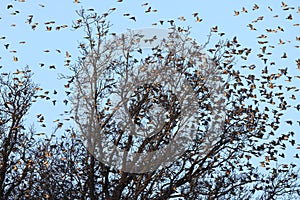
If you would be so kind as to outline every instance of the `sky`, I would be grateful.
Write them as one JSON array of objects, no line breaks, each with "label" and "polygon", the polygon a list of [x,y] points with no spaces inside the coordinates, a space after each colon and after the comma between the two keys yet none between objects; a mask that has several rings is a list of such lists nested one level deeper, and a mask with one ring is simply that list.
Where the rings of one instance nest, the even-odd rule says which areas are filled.
[{"label": "sky", "polygon": [[[300,45],[300,41],[296,41],[295,37],[300,37],[300,26],[294,26],[300,22],[300,13],[297,13],[299,4],[297,0],[286,0],[287,7],[294,6],[294,10],[283,11],[283,5],[281,1],[262,0],[252,1],[230,0],[184,0],[142,1],[124,0],[120,3],[116,0],[81,0],[79,4],[71,0],[53,0],[49,1],[43,0],[34,1],[27,0],[23,2],[17,1],[1,0],[0,5],[0,37],[5,36],[5,39],[0,39],[0,73],[13,71],[28,66],[34,73],[34,81],[39,84],[43,91],[49,91],[51,100],[40,100],[32,106],[27,119],[33,123],[39,132],[46,132],[57,126],[53,121],[57,119],[65,123],[64,118],[61,114],[67,109],[63,101],[68,98],[65,91],[66,80],[57,79],[60,73],[67,74],[71,72],[65,65],[67,51],[71,56],[71,64],[76,63],[76,59],[79,55],[78,43],[83,40],[84,33],[80,30],[71,29],[72,21],[79,19],[75,11],[83,8],[87,9],[92,8],[100,14],[106,12],[111,8],[117,8],[108,18],[112,23],[111,32],[122,33],[128,29],[155,28],[169,28],[167,21],[173,19],[176,25],[185,26],[192,26],[191,35],[200,44],[205,43],[211,28],[217,26],[219,31],[227,34],[221,37],[217,33],[213,34],[211,45],[219,39],[232,39],[235,35],[243,46],[251,48],[253,52],[246,61],[237,59],[237,65],[248,65],[255,64],[256,68],[253,72],[259,74],[266,65],[256,56],[261,52],[257,37],[263,34],[268,36],[269,45],[273,45],[277,47],[269,50],[273,53],[268,60],[276,62],[276,68],[283,68],[288,67],[289,73],[294,76],[300,75],[295,62],[300,56],[300,48],[295,48],[295,45]],[[284,118],[296,121],[292,127],[283,123],[279,131],[293,130],[300,132],[296,122],[299,113],[290,111]],[[35,116],[40,113],[44,113],[46,128],[40,127]],[[47,31],[44,23],[55,21],[51,31]],[[265,29],[277,29],[281,27],[285,30],[275,33],[268,33]],[[291,86],[300,84],[297,79],[291,83],[283,82],[282,84]],[[192,13],[197,13],[202,22],[197,22]],[[29,15],[33,15],[31,24],[26,23]],[[56,31],[54,27],[67,25],[69,26]],[[261,16],[265,17],[256,23],[251,22]],[[253,24],[256,30],[250,30],[248,24]],[[34,23],[39,23],[34,31],[31,27]],[[288,54],[286,59],[280,59],[284,53]],[[287,20],[288,15],[292,14],[293,20]],[[134,15],[136,21],[128,19]],[[151,6],[151,12],[144,13]],[[56,105],[51,104],[53,100],[57,100]],[[123,15],[127,13],[131,14],[128,18]],[[159,20],[164,20],[164,24],[160,25]],[[286,44],[279,45],[280,39]],[[241,11],[243,7],[247,10],[247,13]],[[18,58],[17,62],[12,61],[14,57]],[[253,10],[255,3],[259,8]],[[239,11],[239,15],[235,16],[235,11]],[[59,94],[53,95],[55,89]],[[294,151],[293,149],[288,147],[288,151]],[[8,50],[4,47],[9,43]],[[299,159],[292,161],[299,163]],[[54,65],[55,69],[48,68]],[[149,5],[142,6],[145,2]],[[300,99],[299,94],[294,94]],[[152,25],[157,22],[157,26]],[[274,67],[274,71],[279,71]],[[298,104],[295,100],[294,105]],[[40,67],[42,62],[44,66]],[[22,41],[26,41],[25,45]]]}]

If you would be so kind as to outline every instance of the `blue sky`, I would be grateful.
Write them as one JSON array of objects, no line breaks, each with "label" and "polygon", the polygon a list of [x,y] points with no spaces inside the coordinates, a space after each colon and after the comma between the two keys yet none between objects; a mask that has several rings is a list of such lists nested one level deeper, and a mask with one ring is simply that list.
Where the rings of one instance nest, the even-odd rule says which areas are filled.
[{"label": "blue sky", "polygon": [[[64,117],[59,115],[67,109],[62,102],[66,98],[64,84],[65,80],[58,80],[58,73],[70,73],[64,65],[66,51],[72,55],[71,59],[74,64],[78,55],[78,44],[83,38],[83,32],[71,29],[72,21],[78,18],[75,11],[81,8],[93,8],[100,14],[115,6],[116,10],[109,18],[112,24],[111,31],[119,33],[131,29],[151,27],[153,23],[158,23],[157,28],[169,28],[168,20],[173,19],[177,25],[192,26],[191,34],[200,44],[205,42],[210,29],[217,25],[220,32],[225,32],[223,39],[237,37],[239,42],[246,47],[252,48],[253,53],[246,61],[238,60],[237,65],[248,65],[255,64],[256,68],[252,73],[258,74],[265,65],[256,55],[260,53],[260,49],[263,45],[258,44],[257,37],[262,34],[268,35],[268,45],[275,45],[275,49],[269,49],[273,54],[268,58],[277,63],[272,70],[277,73],[279,68],[288,67],[289,73],[294,76],[300,75],[295,62],[300,54],[300,48],[295,48],[294,45],[300,45],[300,41],[296,41],[295,37],[300,37],[300,26],[293,25],[300,22],[300,13],[297,13],[298,5],[296,0],[283,1],[289,6],[295,6],[294,10],[283,11],[281,1],[261,0],[256,1],[226,0],[189,0],[181,1],[177,0],[149,1],[147,6],[141,6],[147,1],[133,1],[125,0],[121,2],[110,0],[101,1],[83,0],[79,3],[75,3],[71,0],[33,1],[27,0],[23,2],[2,0],[0,4],[0,37],[5,36],[6,38],[0,40],[0,60],[1,72],[13,71],[18,68],[24,68],[27,64],[34,73],[34,79],[45,91],[50,90],[51,101],[42,100],[34,104],[28,119],[36,123],[35,114],[44,113],[46,128],[41,128],[39,124],[35,125],[37,130],[45,132],[57,125],[52,121],[59,118],[62,122]],[[291,127],[284,124],[280,128],[283,132],[293,128],[296,133],[300,129],[296,122],[298,113],[291,111],[284,117],[294,120],[295,126]],[[251,31],[247,25],[260,16],[264,16],[263,20],[253,24],[257,31]],[[265,29],[278,29],[278,26],[283,27],[285,32],[269,33]],[[54,21],[52,31],[47,31],[44,23]],[[197,23],[193,15],[196,11],[203,22]],[[128,13],[136,18],[136,22],[122,15]],[[299,81],[295,80],[291,84],[283,81],[283,85],[299,85]],[[29,15],[33,15],[31,24],[25,23]],[[56,26],[68,25],[68,27],[55,31]],[[211,45],[220,38],[215,33]],[[152,11],[156,8],[157,12],[144,13],[151,6]],[[288,59],[280,59],[284,52],[288,55]],[[53,99],[57,99],[56,107],[51,104]],[[260,7],[256,10],[252,10],[255,3]],[[38,23],[36,29],[32,30],[31,25]],[[290,13],[294,20],[286,20]],[[159,20],[165,20],[164,25],[160,26]],[[18,62],[13,62],[13,56],[18,57]],[[248,13],[240,12],[244,6]],[[280,39],[286,43],[282,45],[278,45]],[[240,11],[239,16],[234,16],[235,11]],[[58,95],[53,95],[53,90],[58,90]],[[56,69],[49,69],[50,65],[55,65]],[[183,15],[186,21],[179,20]],[[4,44],[10,44],[6,50]],[[40,63],[44,63],[45,67],[40,67]],[[9,52],[16,49],[16,53]],[[6,9],[11,4],[12,8]],[[19,43],[26,40],[25,44]],[[292,104],[298,104],[295,100]],[[273,10],[268,9],[269,5]],[[44,50],[49,50],[48,54]],[[294,94],[299,98],[299,94]],[[294,151],[292,148],[287,150]],[[59,54],[57,49],[61,51]]]}]

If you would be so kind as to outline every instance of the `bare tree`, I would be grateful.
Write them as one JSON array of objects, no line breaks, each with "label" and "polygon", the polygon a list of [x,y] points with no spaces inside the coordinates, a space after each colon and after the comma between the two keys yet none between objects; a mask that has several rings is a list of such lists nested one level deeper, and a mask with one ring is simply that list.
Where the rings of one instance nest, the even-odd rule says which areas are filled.
[{"label": "bare tree", "polygon": [[12,74],[2,73],[0,79],[0,142],[1,149],[0,154],[0,197],[3,199],[20,198],[28,195],[26,190],[30,175],[33,169],[34,156],[30,153],[31,149],[34,145],[33,134],[33,130],[25,130],[24,122],[24,118],[28,111],[32,103],[33,97],[36,92],[36,86],[31,79],[32,74],[28,68],[23,71],[18,70]]},{"label": "bare tree", "polygon": [[[218,42],[213,49],[208,50],[213,54],[203,56],[203,50],[206,46],[199,46],[191,41],[192,46],[186,44],[190,41],[189,30],[175,26],[171,27],[173,31],[170,35],[172,45],[157,46],[152,49],[150,56],[140,60],[138,56],[142,51],[138,45],[143,36],[133,32],[111,40],[108,36],[110,25],[106,21],[106,16],[99,16],[95,13],[85,13],[82,9],[79,13],[80,19],[73,27],[85,29],[87,42],[81,43],[82,56],[74,69],[74,98],[83,100],[75,105],[75,120],[80,131],[84,136],[84,142],[88,150],[86,157],[88,184],[86,191],[91,199],[164,199],[173,198],[194,199],[225,199],[258,197],[262,195],[269,199],[283,197],[290,194],[299,195],[299,181],[290,168],[289,172],[291,179],[277,176],[277,180],[290,184],[290,190],[284,190],[282,184],[276,184],[272,186],[274,191],[281,190],[271,195],[271,188],[261,195],[261,191],[269,187],[270,182],[266,177],[270,170],[280,170],[279,166],[266,168],[266,172],[262,172],[250,162],[251,158],[265,156],[267,166],[276,163],[278,152],[275,147],[281,144],[280,140],[283,136],[279,134],[277,143],[266,139],[276,128],[276,122],[268,123],[274,120],[258,107],[256,95],[271,92],[266,88],[262,91],[255,90],[258,86],[265,84],[253,75],[245,75],[234,69],[234,57],[247,57],[252,49],[242,47],[238,42],[236,37],[231,40]],[[137,76],[143,76],[143,66],[147,66],[149,71],[153,73],[161,73],[150,67],[152,63],[166,67],[171,66],[175,72],[181,75],[185,78],[195,94],[199,117],[195,128],[188,131],[196,132],[193,142],[185,151],[169,163],[157,168],[139,174],[130,172],[130,168],[142,170],[149,166],[139,163],[135,153],[130,157],[130,152],[138,153],[158,151],[169,144],[175,136],[184,109],[180,109],[180,97],[165,89],[161,80],[154,75],[153,84],[147,82],[134,88],[129,86]],[[204,64],[212,72],[220,72],[223,82],[225,98],[211,98],[212,93],[208,81],[208,72],[196,70]],[[141,140],[136,139],[130,129],[123,128],[124,123],[139,127],[145,126],[151,130],[151,123],[158,127],[163,120],[161,130]],[[167,112],[170,121],[160,118],[156,121],[152,119],[150,111],[159,102]],[[224,121],[218,128],[218,137],[209,138],[213,121],[223,117]],[[225,105],[226,116],[213,115],[212,105],[221,105]],[[106,137],[116,148],[109,149],[110,153],[104,152],[107,143],[101,143]],[[127,153],[122,154],[121,159],[113,161],[117,147]],[[158,163],[155,154],[149,154],[154,157],[143,157],[144,161],[148,159],[153,159],[153,163]],[[120,80],[125,86],[126,90],[118,90]],[[125,108],[115,118],[117,111],[122,104]],[[130,89],[134,89],[129,98],[123,98],[127,93]],[[113,104],[117,95],[120,100],[121,104]],[[121,161],[121,168],[115,167]],[[133,160],[128,166],[123,165]],[[206,147],[210,141],[212,145]],[[138,132],[135,128],[133,133]],[[269,97],[265,96],[266,101]],[[106,158],[110,159],[108,163]]]}]

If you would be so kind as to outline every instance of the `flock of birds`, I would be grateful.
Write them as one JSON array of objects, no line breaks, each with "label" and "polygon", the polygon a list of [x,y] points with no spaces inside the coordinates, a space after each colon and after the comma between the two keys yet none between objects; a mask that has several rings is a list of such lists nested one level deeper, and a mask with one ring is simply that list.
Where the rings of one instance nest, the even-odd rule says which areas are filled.
[{"label": "flock of birds", "polygon": [[[271,33],[284,32],[284,28],[280,26],[273,28],[267,28],[264,33],[258,36],[258,43],[262,45],[261,49],[261,53],[258,54],[258,57],[262,59],[266,63],[269,58],[265,58],[273,53],[266,51],[269,49],[275,48],[275,45],[268,45],[267,47],[268,41],[267,42],[268,35],[266,34]],[[292,6],[288,6],[285,2],[281,2],[281,6],[283,11],[292,11],[295,13],[288,13],[286,20],[291,21],[294,19],[293,14],[300,14],[300,7],[296,8]],[[54,27],[55,21],[46,21],[44,23],[46,31],[50,31],[54,30],[58,31],[70,27],[66,24],[62,25],[58,25]],[[34,31],[38,27],[39,23],[34,21],[34,16],[29,14],[25,23],[29,24]],[[259,16],[246,26],[251,30],[256,31],[257,29],[254,24],[264,20],[265,16]],[[155,26],[159,24],[162,25],[167,21],[172,27],[175,21],[174,19],[164,20],[162,19],[156,22],[151,25]],[[141,6],[146,8],[145,13],[157,12],[157,9],[153,9],[149,3],[143,3]],[[248,9],[242,6],[242,10],[234,10],[234,16],[238,16],[242,13],[249,13]],[[14,10],[13,4],[8,4],[7,7],[8,10],[12,10],[11,15],[17,15],[21,12],[18,10]],[[204,18],[200,18],[198,11],[191,14],[195,18],[195,22],[202,22]],[[136,16],[131,15],[130,13],[124,13],[123,16],[131,20],[136,21]],[[280,38],[278,45],[283,45],[291,42],[290,40],[286,41]],[[109,12],[103,13],[104,18],[105,17],[110,14],[110,11],[114,11],[118,8],[114,7],[109,9]],[[251,10],[254,11],[261,9],[258,4],[254,4]],[[179,16],[177,19],[181,21],[186,21],[186,16]],[[212,32],[218,32],[218,27],[216,26],[212,28]],[[281,58],[287,58],[287,53],[283,51]],[[7,51],[10,45],[9,43],[5,43],[4,46]],[[13,61],[17,62],[19,60],[17,56],[13,56]],[[300,68],[300,61],[299,58],[296,62],[298,67]],[[293,26],[300,27],[300,23],[294,23]],[[268,5],[268,10],[273,13],[273,9]],[[295,38],[296,41],[300,41],[300,35]],[[24,45],[27,41],[21,41],[18,43]],[[278,14],[274,14],[273,18],[278,18],[279,16]],[[11,53],[17,53],[17,50],[10,50]],[[75,0],[74,3],[79,4],[81,1]],[[46,5],[39,4],[40,7],[44,8]],[[6,37],[2,36],[0,39],[4,41]],[[296,43],[295,48],[299,48],[300,45]],[[51,51],[46,49],[44,52],[48,53]],[[55,50],[59,53],[61,53],[61,50],[57,49]],[[55,66],[50,66],[50,69],[55,69]],[[94,9],[86,9],[89,11],[94,11]],[[218,33],[222,36],[226,33]],[[16,26],[16,24],[11,24],[12,27]],[[77,28],[80,26],[73,26],[73,28]],[[122,0],[118,0],[119,3],[123,2]],[[20,2],[25,2],[24,0],[20,0]],[[41,64],[41,68],[45,65]]]},{"label": "flock of birds", "polygon": [[[272,98],[278,98],[279,104],[278,109],[282,111],[288,108],[294,108],[300,112],[300,104],[296,104],[290,105],[285,97],[286,92],[293,93],[288,99],[295,102],[299,94],[299,87],[291,84],[295,78],[300,80],[300,75],[292,74],[288,73],[293,66],[277,68],[278,72],[274,72],[274,66],[277,66],[277,62],[269,59],[273,55],[272,50],[276,48],[276,45],[285,45],[296,42],[294,46],[296,49],[300,49],[300,31],[298,30],[299,35],[294,38],[287,40],[280,37],[277,44],[271,44],[268,40],[271,34],[276,34],[285,32],[285,26],[300,27],[299,21],[292,23],[294,19],[299,19],[300,12],[300,7],[296,7],[290,6],[284,2],[281,2],[281,8],[285,15],[286,24],[270,28],[267,28],[258,34],[257,39],[260,52],[256,52],[258,58],[262,60],[261,77],[257,79],[254,75],[244,76],[237,71],[232,71],[232,76],[236,79],[237,83],[234,87],[241,83],[241,77],[245,78],[251,88],[256,88],[255,81],[260,81],[260,94],[270,100],[267,102],[264,98],[255,102],[264,101],[273,105],[277,102]],[[55,21],[47,21],[43,23],[45,31],[58,31],[72,27],[66,24],[60,25],[56,25]],[[35,88],[43,94],[36,95],[36,98],[51,100],[54,107],[58,101],[49,95],[56,95],[59,93],[54,89],[52,93],[48,90],[43,92],[43,88]],[[240,10],[234,10],[232,15],[236,17],[262,9],[258,4],[254,4],[252,8],[248,9],[244,7]],[[228,56],[233,55],[244,55],[240,57],[245,60],[254,51],[249,48],[245,48],[241,50],[234,50],[227,52]],[[6,37],[1,35],[0,41],[4,41],[4,49],[13,54],[13,62],[19,62],[17,51],[11,48],[10,43],[6,42]],[[255,25],[267,19],[262,15],[254,19],[250,23],[246,25],[251,31],[259,32],[261,30]],[[41,24],[36,21],[33,15],[29,15],[25,21],[31,28],[34,32]],[[153,26],[169,24],[173,27],[176,21],[173,18],[168,20],[162,19],[152,24]],[[158,12],[158,10],[153,8],[148,2],[141,5],[145,14]],[[8,4],[6,8],[12,16],[20,14],[20,10],[15,10],[13,4]],[[202,23],[204,19],[200,17],[198,12],[193,12],[191,15],[196,23]],[[42,127],[46,127],[45,118],[41,113],[36,116]],[[65,66],[69,66],[71,62],[71,55],[67,50],[65,53]],[[134,22],[138,20],[136,16],[134,16],[129,13],[124,13],[123,16]],[[277,14],[271,6],[265,8],[270,12],[274,12],[273,19],[280,18],[282,14]],[[285,60],[289,58],[288,49],[276,58]],[[259,70],[256,64],[240,66],[243,68],[247,68],[250,70]],[[64,85],[67,97],[71,93],[70,88],[71,80]],[[212,33],[218,33],[221,37],[226,33],[218,31],[218,25],[211,28]],[[278,80],[284,76],[287,84],[274,84],[274,80]],[[105,17],[118,8],[113,6],[109,11],[102,14]],[[294,62],[296,68],[300,69],[300,58],[296,58]],[[64,126],[62,120],[54,120],[58,127]],[[187,20],[185,16],[179,16],[177,19],[183,23]],[[218,46],[207,50],[211,53],[217,52]],[[275,112],[275,118],[279,119],[283,112]],[[73,30],[79,28],[80,20],[75,21],[78,25],[72,26]],[[279,89],[273,93],[268,92],[266,88],[271,89]],[[293,120],[286,120],[287,125],[293,125]],[[56,69],[56,65],[50,65],[48,68],[53,70]],[[232,42],[239,46],[236,36]],[[27,41],[20,41],[19,45],[25,45]],[[64,98],[63,103],[68,106],[68,100]],[[59,54],[64,53],[59,49],[54,50]],[[95,9],[87,9],[88,12],[95,12]],[[40,63],[39,67],[45,67],[45,63]],[[16,74],[23,74],[23,71],[17,71]],[[79,4],[80,0],[75,0],[74,3]],[[51,51],[47,49],[43,53],[48,53]],[[117,0],[118,3],[122,3],[124,0]],[[46,5],[39,4],[42,9]],[[2,72],[2,75],[7,75],[7,72]],[[12,27],[18,26],[15,24],[11,24]],[[293,146],[296,141],[292,140]],[[20,0],[20,2],[25,2],[25,0]],[[69,117],[64,120],[70,120]],[[296,121],[298,122],[300,126],[300,121]]]}]

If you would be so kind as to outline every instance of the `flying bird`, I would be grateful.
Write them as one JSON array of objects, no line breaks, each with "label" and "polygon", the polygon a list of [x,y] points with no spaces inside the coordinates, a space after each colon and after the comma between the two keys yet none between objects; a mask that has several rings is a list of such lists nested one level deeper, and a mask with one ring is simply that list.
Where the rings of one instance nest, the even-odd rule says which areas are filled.
[{"label": "flying bird", "polygon": [[136,22],[136,18],[133,16],[128,19],[130,19]]},{"label": "flying bird", "polygon": [[33,15],[29,15],[27,20],[26,23],[31,24],[32,23]]},{"label": "flying bird", "polygon": [[259,8],[260,7],[256,4],[255,3],[252,10],[258,10]]}]

